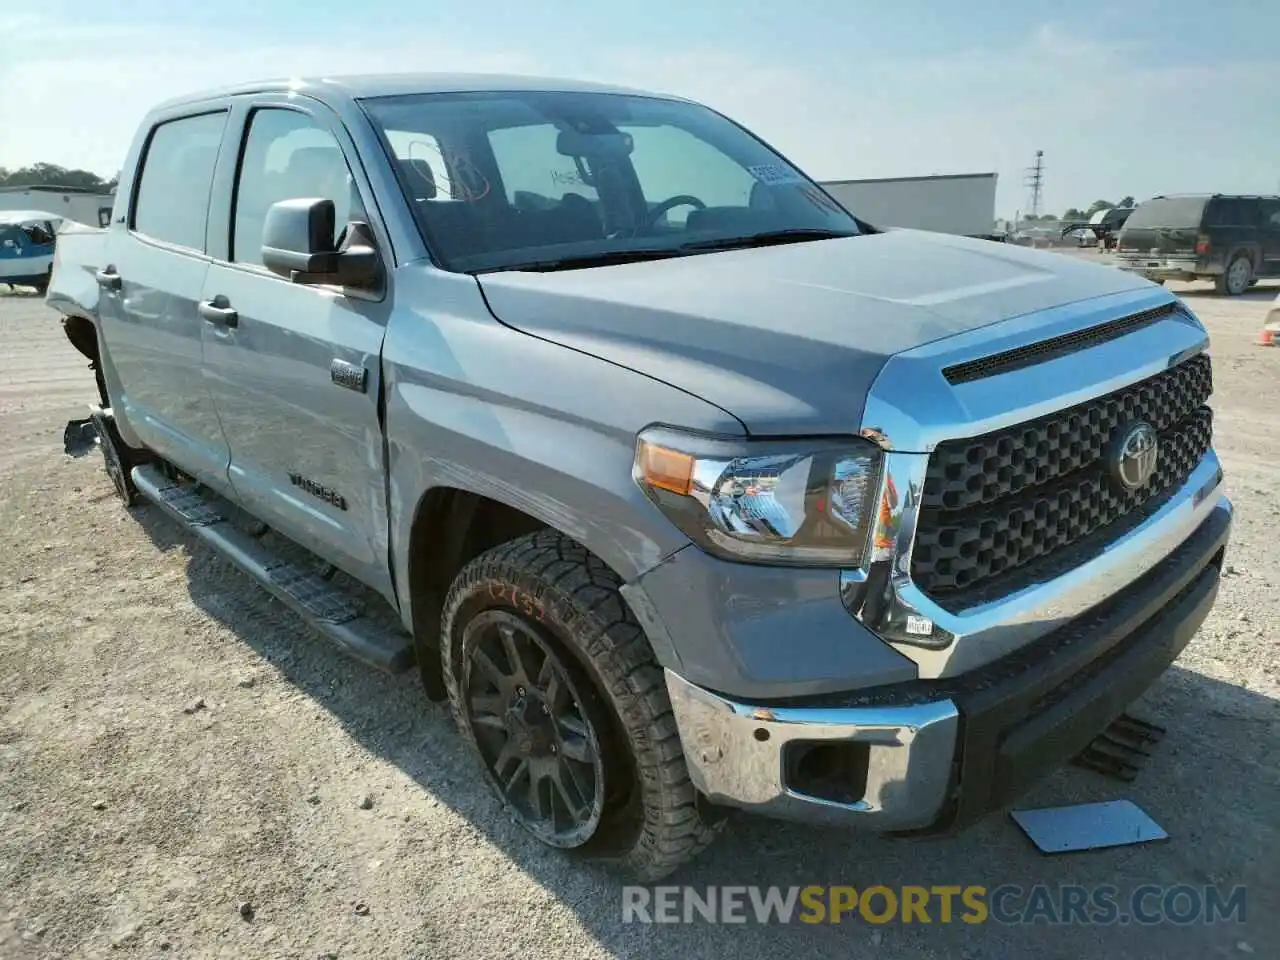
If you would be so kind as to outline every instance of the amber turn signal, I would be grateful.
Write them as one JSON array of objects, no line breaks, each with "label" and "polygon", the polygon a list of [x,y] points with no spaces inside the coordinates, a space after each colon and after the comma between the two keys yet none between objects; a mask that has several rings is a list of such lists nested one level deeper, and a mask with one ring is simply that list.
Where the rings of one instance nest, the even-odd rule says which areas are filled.
[{"label": "amber turn signal", "polygon": [[690,491],[695,459],[684,453],[642,441],[640,445],[638,461],[641,477],[649,487],[667,490],[686,497]]}]

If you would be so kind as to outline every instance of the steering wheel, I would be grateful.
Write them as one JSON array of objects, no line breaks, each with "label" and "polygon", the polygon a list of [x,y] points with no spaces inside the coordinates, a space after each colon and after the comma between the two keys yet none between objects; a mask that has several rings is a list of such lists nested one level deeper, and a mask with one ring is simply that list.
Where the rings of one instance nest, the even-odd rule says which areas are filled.
[{"label": "steering wheel", "polygon": [[636,232],[651,229],[661,217],[672,209],[684,205],[692,206],[698,210],[706,210],[706,204],[698,198],[690,195],[676,195],[665,200],[650,209],[644,222],[640,224]]}]

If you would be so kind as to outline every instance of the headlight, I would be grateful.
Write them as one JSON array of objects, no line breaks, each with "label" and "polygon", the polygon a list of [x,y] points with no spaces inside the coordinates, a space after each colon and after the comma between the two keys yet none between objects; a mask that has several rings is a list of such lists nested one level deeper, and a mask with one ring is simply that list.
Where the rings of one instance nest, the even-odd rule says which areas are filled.
[{"label": "headlight", "polygon": [[846,567],[862,565],[881,467],[880,450],[871,443],[854,438],[833,441],[747,442],[707,440],[664,429],[652,429],[640,434],[633,473],[638,484],[677,526],[706,551],[728,559],[768,564]]}]

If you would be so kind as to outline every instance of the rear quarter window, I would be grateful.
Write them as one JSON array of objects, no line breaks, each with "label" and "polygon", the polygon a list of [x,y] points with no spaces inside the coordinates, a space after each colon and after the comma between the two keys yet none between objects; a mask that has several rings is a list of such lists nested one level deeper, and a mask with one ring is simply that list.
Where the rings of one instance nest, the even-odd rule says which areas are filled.
[{"label": "rear quarter window", "polygon": [[1202,198],[1161,198],[1148,201],[1138,206],[1125,223],[1125,229],[1170,227],[1189,228],[1198,228],[1203,220],[1207,199]]},{"label": "rear quarter window", "polygon": [[204,251],[209,200],[214,170],[228,113],[221,111],[167,121],[156,126],[148,142],[137,186],[131,229],[146,237],[199,251]]}]

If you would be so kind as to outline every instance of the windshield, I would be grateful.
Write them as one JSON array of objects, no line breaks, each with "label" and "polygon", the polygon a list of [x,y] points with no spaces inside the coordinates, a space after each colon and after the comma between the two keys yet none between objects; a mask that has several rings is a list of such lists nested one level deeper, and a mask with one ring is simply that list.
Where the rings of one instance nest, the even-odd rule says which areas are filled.
[{"label": "windshield", "polygon": [[1206,197],[1159,198],[1148,201],[1139,205],[1128,218],[1125,224],[1126,229],[1145,228],[1196,228],[1200,226],[1207,198]]},{"label": "windshield", "polygon": [[707,108],[686,102],[617,94],[553,92],[500,92],[376,98],[362,103],[383,137],[427,244],[443,267],[463,272],[579,267],[599,262],[701,253],[729,247],[858,235],[857,222],[812,181],[748,132]]}]

